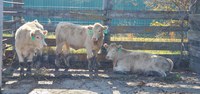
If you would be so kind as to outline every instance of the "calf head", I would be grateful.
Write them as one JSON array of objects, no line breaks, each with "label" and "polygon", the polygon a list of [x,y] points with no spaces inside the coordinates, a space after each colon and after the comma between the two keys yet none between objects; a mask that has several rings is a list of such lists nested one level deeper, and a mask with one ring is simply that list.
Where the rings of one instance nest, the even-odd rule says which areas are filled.
[{"label": "calf head", "polygon": [[114,60],[120,49],[122,49],[122,46],[120,45],[114,44],[116,43],[111,43],[110,45],[104,44],[105,49],[106,47],[107,52],[106,59],[110,60]]},{"label": "calf head", "polygon": [[91,30],[93,34],[91,34],[92,36],[92,40],[95,42],[99,40],[100,38],[104,36],[104,30],[107,30],[109,28],[107,26],[103,26],[103,25],[99,23],[95,23],[94,25],[90,25],[89,24],[88,29]]},{"label": "calf head", "polygon": [[42,30],[38,29],[36,30],[32,30],[30,33],[31,40],[32,40],[35,45],[38,45],[36,46],[40,49],[44,47],[44,46],[48,46],[47,45],[44,39],[45,39],[45,35],[47,35],[48,31],[46,30]]}]

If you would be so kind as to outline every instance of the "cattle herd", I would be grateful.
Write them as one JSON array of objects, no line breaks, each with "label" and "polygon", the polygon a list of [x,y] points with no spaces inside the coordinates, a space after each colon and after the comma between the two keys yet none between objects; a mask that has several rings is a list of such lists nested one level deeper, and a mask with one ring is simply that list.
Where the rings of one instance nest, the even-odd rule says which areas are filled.
[{"label": "cattle herd", "polygon": [[[69,61],[71,57],[70,54],[70,48],[76,49],[85,48],[87,54],[89,74],[89,77],[97,76],[97,70],[98,72],[97,63],[97,54],[100,50],[103,45],[104,37],[104,31],[108,29],[108,27],[103,25],[99,23],[96,23],[92,25],[79,25],[71,23],[65,22],[59,22],[55,30],[56,42],[56,51],[55,49],[56,56],[55,61],[56,69],[59,69],[60,66],[65,66],[67,71],[70,66]],[[104,46],[107,51],[106,59],[113,61],[113,70],[118,73],[125,73],[129,72],[134,73],[139,73],[156,76],[166,77],[169,72],[173,69],[173,61],[168,58],[147,53],[141,52],[135,52],[125,49],[120,45],[113,43],[109,44],[111,45],[105,44]],[[48,31],[44,29],[44,28],[37,20],[33,20],[35,21],[25,23],[25,24],[18,28],[15,34],[15,44],[16,52],[18,57],[20,69],[20,76],[22,77],[26,75],[31,75],[31,64],[35,63],[33,59],[37,56],[37,61],[40,61],[42,56],[42,51],[43,47],[48,45],[45,41],[45,36],[47,35]],[[65,65],[60,65],[63,60]],[[25,70],[26,67],[26,72]]]}]

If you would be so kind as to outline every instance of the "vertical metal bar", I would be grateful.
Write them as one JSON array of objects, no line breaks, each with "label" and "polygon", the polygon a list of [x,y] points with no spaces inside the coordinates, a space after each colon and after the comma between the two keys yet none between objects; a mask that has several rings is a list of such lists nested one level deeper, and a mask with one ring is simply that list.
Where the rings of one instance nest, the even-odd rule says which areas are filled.
[{"label": "vertical metal bar", "polygon": [[[103,0],[103,5],[102,6],[103,12],[103,16],[106,18],[103,20],[103,24],[109,26],[107,27],[111,26],[111,19],[107,16],[109,16],[109,11],[112,10],[112,0]],[[108,32],[105,36],[104,41],[105,43],[109,43],[110,41],[110,33]],[[102,49],[102,53],[105,53],[105,49]],[[108,31],[111,31],[109,29],[108,27]]]},{"label": "vertical metal bar", "polygon": [[[2,67],[3,63],[2,56],[3,58],[3,53],[2,48],[3,50],[2,42],[3,37],[2,39],[2,37],[3,33],[2,35],[3,31],[3,0],[0,0],[0,90],[2,87]],[[1,94],[1,89],[0,92]]]},{"label": "vertical metal bar", "polygon": [[110,25],[111,23],[110,24],[111,19],[109,17],[108,19],[109,13],[109,11],[112,10],[112,0],[103,0],[103,6],[102,7],[104,11],[103,14],[106,19],[104,21],[103,19],[103,24],[106,25]]}]

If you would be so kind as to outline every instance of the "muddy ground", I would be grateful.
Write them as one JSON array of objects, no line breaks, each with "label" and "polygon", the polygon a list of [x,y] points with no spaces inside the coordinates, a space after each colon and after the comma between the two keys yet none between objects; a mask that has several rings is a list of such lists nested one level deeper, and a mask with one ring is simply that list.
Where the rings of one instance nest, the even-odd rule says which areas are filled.
[{"label": "muddy ground", "polygon": [[[87,70],[79,69],[80,70],[76,69],[77,70],[70,69],[70,75],[61,69],[59,73],[51,72],[54,70],[48,70],[48,74],[46,72],[44,77],[44,73],[41,72],[45,69],[35,71],[35,76],[22,78],[19,78],[17,73],[12,76],[4,76],[3,79],[4,84],[2,89],[2,93],[5,94],[155,94],[159,93],[164,94],[168,93],[183,94],[200,94],[200,75],[197,74],[189,71],[173,71],[169,76],[165,78],[155,77],[149,77],[141,75],[131,74],[126,75],[120,74],[114,74],[111,72],[106,71],[102,70],[99,71],[99,76],[95,78],[91,79],[88,76]],[[40,72],[38,74],[38,71],[42,71]],[[56,78],[55,74],[57,74]]]}]

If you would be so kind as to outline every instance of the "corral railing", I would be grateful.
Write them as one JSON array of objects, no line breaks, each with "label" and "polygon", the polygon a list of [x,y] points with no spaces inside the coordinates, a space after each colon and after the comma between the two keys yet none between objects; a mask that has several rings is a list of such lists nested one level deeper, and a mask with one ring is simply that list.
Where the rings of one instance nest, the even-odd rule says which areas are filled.
[{"label": "corral railing", "polygon": [[[14,5],[9,7],[4,6],[4,15],[7,16],[17,17],[21,19],[13,19],[9,21],[4,21],[4,31],[15,31],[17,27],[21,24],[16,25],[17,22],[22,22],[22,17],[29,19],[35,19],[39,18],[48,20],[50,21],[42,22],[46,29],[50,32],[54,32],[57,22],[62,21],[67,21],[74,22],[71,20],[75,20],[74,23],[79,21],[83,22],[92,21],[85,24],[90,24],[96,22],[101,22],[104,24],[109,26],[108,34],[106,34],[105,42],[109,43],[114,42],[118,44],[122,44],[126,48],[132,50],[143,50],[149,52],[149,51],[153,53],[158,54],[171,58],[175,62],[180,62],[181,59],[187,57],[187,53],[184,53],[188,50],[187,38],[186,34],[189,28],[187,25],[183,25],[183,23],[179,25],[173,26],[151,26],[150,23],[154,20],[171,20],[182,21],[187,23],[188,19],[188,11],[163,11],[141,10],[136,10],[116,9],[116,5],[117,5],[115,0],[103,0],[101,3],[102,7],[97,9],[93,8],[64,8],[44,7],[23,7],[24,3],[22,1],[24,0],[12,0],[16,2],[3,1],[6,3],[10,3]],[[169,34],[169,32],[175,32],[180,37],[176,38],[156,38],[155,35],[160,33],[161,34]],[[136,20],[147,20],[150,22],[146,25],[134,25],[132,22]],[[55,46],[55,38],[49,38],[45,40],[49,46]],[[11,40],[4,41],[9,44],[13,44],[14,39],[9,39]],[[86,60],[84,54],[79,54],[82,60]],[[130,22],[130,24],[121,24],[120,25],[121,21]],[[105,61],[104,57],[102,56],[100,61]],[[136,35],[143,36],[138,38]],[[155,53],[157,52],[164,51],[160,53]],[[63,20],[57,20],[61,18]],[[15,27],[9,27],[13,25]],[[5,36],[4,38],[10,38]]]},{"label": "corral railing", "polygon": [[[8,52],[11,52],[12,54],[3,55],[3,60],[7,60],[5,59],[9,58],[13,57],[15,52],[14,47],[14,35],[17,28],[23,24],[22,21],[22,11],[19,10],[22,9],[23,4],[24,6],[23,0],[12,0],[6,1],[4,0],[3,3],[3,16],[4,14],[3,23],[3,32],[2,30],[3,34],[3,51],[9,48],[13,48],[13,50]],[[9,37],[5,36],[5,35],[9,34]],[[19,15],[16,15],[17,14]]]}]

